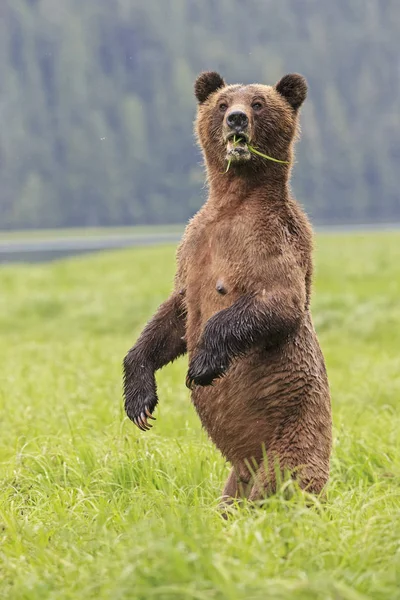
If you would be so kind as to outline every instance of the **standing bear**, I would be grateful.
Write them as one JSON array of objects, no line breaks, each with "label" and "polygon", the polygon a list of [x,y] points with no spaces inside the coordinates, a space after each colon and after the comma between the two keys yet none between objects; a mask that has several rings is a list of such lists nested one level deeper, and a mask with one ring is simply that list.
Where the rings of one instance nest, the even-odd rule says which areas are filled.
[{"label": "standing bear", "polygon": [[331,412],[329,388],[324,360],[313,325],[310,309],[312,274],[312,231],[306,216],[291,194],[289,183],[300,108],[307,95],[307,81],[298,74],[285,75],[276,85],[227,85],[217,72],[204,72],[196,79],[195,92],[198,103],[196,133],[204,155],[209,189],[208,200],[188,225],[177,253],[177,270],[173,294],[158,309],[124,360],[124,389],[126,414],[140,429],[146,430],[158,401],[154,372],[188,351],[189,363],[186,384],[191,390],[193,403],[204,427],[213,441],[233,467],[222,493],[225,501],[245,496],[254,501],[274,492],[281,473],[289,471],[302,487],[314,493],[320,493],[328,479],[331,447]]}]

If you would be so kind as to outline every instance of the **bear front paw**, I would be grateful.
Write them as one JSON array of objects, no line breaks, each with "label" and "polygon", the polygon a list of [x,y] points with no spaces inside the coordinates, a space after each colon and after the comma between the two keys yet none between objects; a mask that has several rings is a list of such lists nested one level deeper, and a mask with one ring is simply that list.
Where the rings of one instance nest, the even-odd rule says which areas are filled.
[{"label": "bear front paw", "polygon": [[222,357],[214,357],[204,351],[199,351],[192,359],[190,363],[186,379],[186,385],[189,389],[193,389],[194,385],[206,386],[211,385],[213,381],[223,376],[228,368],[228,361],[220,359]]},{"label": "bear front paw", "polygon": [[141,431],[146,431],[153,427],[148,421],[148,419],[156,420],[157,419],[151,415],[158,401],[157,396],[137,397],[126,399],[125,404],[125,410],[128,417]]},{"label": "bear front paw", "polygon": [[154,374],[149,372],[138,374],[136,369],[125,369],[124,387],[125,407],[126,414],[129,418],[137,427],[143,431],[150,429],[153,426],[148,423],[148,419],[156,420],[152,414],[158,402]]}]

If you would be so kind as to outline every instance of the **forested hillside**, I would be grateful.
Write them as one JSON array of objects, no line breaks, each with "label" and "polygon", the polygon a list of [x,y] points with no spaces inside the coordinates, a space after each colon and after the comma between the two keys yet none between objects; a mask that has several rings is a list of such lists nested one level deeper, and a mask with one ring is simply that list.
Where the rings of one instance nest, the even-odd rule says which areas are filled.
[{"label": "forested hillside", "polygon": [[205,195],[200,155],[191,135],[195,106],[192,90],[195,74],[204,69],[218,69],[228,81],[272,83],[287,72],[299,71],[307,77],[311,91],[302,115],[303,137],[299,145],[293,185],[297,197],[316,221],[365,221],[400,219],[398,175],[400,156],[400,87],[399,64],[400,10],[396,0],[146,0],[2,0],[0,7],[0,228],[183,222],[199,207]]}]

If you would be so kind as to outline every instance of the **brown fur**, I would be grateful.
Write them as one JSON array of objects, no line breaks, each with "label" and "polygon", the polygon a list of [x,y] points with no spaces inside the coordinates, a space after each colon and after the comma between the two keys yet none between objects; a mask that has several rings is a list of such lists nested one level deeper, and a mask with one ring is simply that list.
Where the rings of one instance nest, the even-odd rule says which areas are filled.
[{"label": "brown fur", "polygon": [[[328,479],[331,444],[331,414],[329,388],[324,361],[313,326],[310,310],[312,270],[312,232],[306,216],[290,194],[289,179],[298,124],[298,111],[308,91],[305,81],[300,75],[287,75],[276,85],[227,86],[216,73],[204,73],[197,79],[195,90],[199,103],[196,131],[205,157],[210,194],[206,203],[189,224],[177,253],[178,266],[174,294],[159,309],[125,359],[125,403],[127,414],[141,428],[148,427],[146,415],[152,413],[157,403],[154,371],[186,351],[189,355],[188,385],[192,388],[192,399],[203,425],[216,445],[234,467],[223,492],[224,497],[248,496],[253,501],[276,489],[276,469],[291,470],[303,488],[319,494]],[[233,161],[226,174],[226,137],[230,132],[226,115],[236,110],[244,112],[248,118],[246,133],[252,145],[268,155],[290,163],[278,164],[257,156]]]}]

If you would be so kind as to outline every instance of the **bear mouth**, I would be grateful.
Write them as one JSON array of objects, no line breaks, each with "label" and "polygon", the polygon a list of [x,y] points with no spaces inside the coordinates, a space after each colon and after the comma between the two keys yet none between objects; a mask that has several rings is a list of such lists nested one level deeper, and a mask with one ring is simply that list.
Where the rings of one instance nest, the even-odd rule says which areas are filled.
[{"label": "bear mouth", "polygon": [[249,136],[244,132],[235,133],[231,132],[226,138],[226,159],[232,161],[250,160],[251,154],[248,148]]}]

